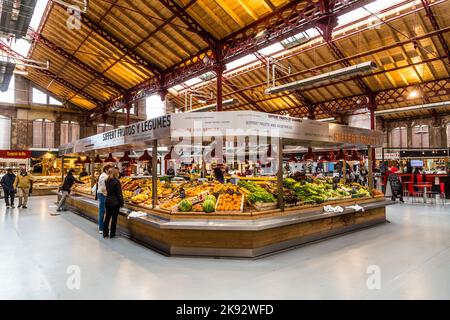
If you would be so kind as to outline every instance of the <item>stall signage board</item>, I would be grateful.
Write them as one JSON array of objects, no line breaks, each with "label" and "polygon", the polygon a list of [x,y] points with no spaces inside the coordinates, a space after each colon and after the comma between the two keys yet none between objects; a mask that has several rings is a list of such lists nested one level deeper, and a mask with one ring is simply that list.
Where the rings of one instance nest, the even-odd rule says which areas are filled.
[{"label": "stall signage board", "polygon": [[60,147],[60,154],[76,154],[96,150],[111,148],[126,145],[131,145],[136,143],[158,139],[167,138],[170,134],[171,114],[144,121],[96,135],[86,138],[77,141]]},{"label": "stall signage board", "polygon": [[123,146],[149,145],[152,140],[168,139],[177,142],[179,138],[192,137],[204,137],[221,135],[226,137],[233,136],[262,136],[279,137],[301,141],[319,142],[365,146],[367,145],[378,146],[382,144],[382,132],[296,118],[273,114],[250,111],[232,111],[230,112],[212,112],[171,114],[137,123],[80,140],[60,147],[60,154],[78,154],[90,151],[106,149]]},{"label": "stall signage board", "polygon": [[[384,155],[384,160],[398,160],[400,157],[400,153],[398,152],[385,152]],[[377,153],[376,155],[376,159],[378,160],[382,160],[383,158],[383,154],[381,153]]]},{"label": "stall signage board", "polygon": [[32,151],[26,151],[6,150],[0,150],[0,158],[7,159],[26,159],[31,158],[32,153],[30,152]]},{"label": "stall signage board", "polygon": [[273,137],[280,137],[299,140],[367,146],[367,145],[378,146],[382,145],[382,141],[383,137],[381,132],[352,127],[284,116],[273,114],[248,111],[236,111],[234,112],[224,112],[218,113],[210,112],[178,114],[173,114],[172,121],[171,134],[172,138],[184,137],[188,133],[194,136],[206,136],[220,133],[225,136],[231,136],[248,135],[249,132],[255,132],[259,135],[269,135]]},{"label": "stall signage board", "polygon": [[385,196],[387,197],[398,198],[402,199],[403,195],[403,187],[398,174],[390,174],[388,177],[388,182]]}]

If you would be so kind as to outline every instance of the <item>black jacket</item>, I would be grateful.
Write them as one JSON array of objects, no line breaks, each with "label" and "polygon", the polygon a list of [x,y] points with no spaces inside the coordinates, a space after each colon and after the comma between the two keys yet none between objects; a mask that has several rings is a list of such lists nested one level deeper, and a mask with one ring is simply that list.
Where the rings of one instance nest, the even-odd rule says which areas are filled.
[{"label": "black jacket", "polygon": [[8,173],[2,177],[1,181],[1,185],[5,192],[10,192],[14,191],[14,184],[16,177],[13,173]]},{"label": "black jacket", "polygon": [[70,192],[73,185],[76,183],[82,184],[83,182],[80,181],[75,178],[72,174],[68,174],[65,178],[63,185],[61,189],[63,191]]},{"label": "black jacket", "polygon": [[106,206],[111,207],[118,207],[116,206],[123,207],[124,205],[123,195],[122,193],[121,184],[119,180],[117,179],[107,179],[106,182],[107,195],[106,200]]}]

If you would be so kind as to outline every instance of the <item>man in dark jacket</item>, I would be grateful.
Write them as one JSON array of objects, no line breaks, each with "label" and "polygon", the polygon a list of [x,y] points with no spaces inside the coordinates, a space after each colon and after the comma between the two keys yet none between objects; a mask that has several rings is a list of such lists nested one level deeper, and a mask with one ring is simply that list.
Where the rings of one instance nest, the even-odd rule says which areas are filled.
[{"label": "man in dark jacket", "polygon": [[6,208],[14,208],[15,191],[14,184],[16,177],[13,172],[12,169],[8,168],[7,170],[7,174],[2,177],[1,181],[1,185],[4,191],[5,197]]},{"label": "man in dark jacket", "polygon": [[66,177],[65,178],[63,185],[61,189],[62,195],[62,197],[58,205],[57,212],[63,211],[62,210],[62,209],[68,196],[69,196],[71,189],[75,183],[80,184],[84,184],[83,182],[76,179],[73,174],[75,170],[71,169],[70,169]]}]

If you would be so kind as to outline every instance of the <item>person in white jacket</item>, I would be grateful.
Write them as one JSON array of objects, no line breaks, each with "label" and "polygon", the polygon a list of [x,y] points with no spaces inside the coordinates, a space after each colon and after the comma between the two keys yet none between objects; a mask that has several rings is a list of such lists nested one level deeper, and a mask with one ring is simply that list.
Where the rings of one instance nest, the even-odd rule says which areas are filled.
[{"label": "person in white jacket", "polygon": [[100,175],[98,179],[96,188],[97,192],[97,198],[99,202],[99,214],[98,219],[99,233],[102,234],[103,232],[103,227],[105,211],[105,205],[107,193],[106,186],[106,181],[108,177],[108,176],[107,172],[113,167],[110,165],[106,165],[103,169],[103,171],[101,175]]}]

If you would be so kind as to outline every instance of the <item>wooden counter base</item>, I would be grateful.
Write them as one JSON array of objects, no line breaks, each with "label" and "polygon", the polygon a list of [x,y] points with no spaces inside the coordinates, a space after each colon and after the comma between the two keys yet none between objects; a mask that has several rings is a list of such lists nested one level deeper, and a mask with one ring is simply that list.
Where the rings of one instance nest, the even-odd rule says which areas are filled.
[{"label": "wooden counter base", "polygon": [[[252,221],[246,220],[237,221],[233,220],[195,220],[191,219],[172,221],[151,214],[147,217],[128,219],[127,211],[122,212],[118,220],[118,230],[120,234],[166,255],[255,258],[290,248],[310,242],[365,228],[386,222],[386,206],[392,203],[383,200],[361,205],[366,208],[364,212],[356,212],[350,209],[345,210],[344,213],[335,213],[327,214],[320,211],[304,213],[291,213],[287,215]],[[67,206],[74,212],[97,223],[98,206],[95,200],[74,196],[67,199]]]}]

